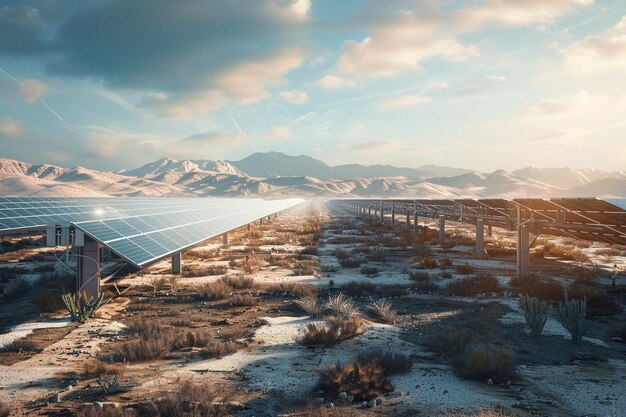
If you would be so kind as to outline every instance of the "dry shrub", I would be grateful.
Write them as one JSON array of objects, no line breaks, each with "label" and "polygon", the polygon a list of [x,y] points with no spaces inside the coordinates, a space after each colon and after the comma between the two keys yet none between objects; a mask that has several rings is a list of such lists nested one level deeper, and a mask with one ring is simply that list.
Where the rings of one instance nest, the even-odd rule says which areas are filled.
[{"label": "dry shrub", "polygon": [[459,412],[449,413],[444,414],[443,417],[515,417],[515,414],[505,413],[504,411],[491,408],[482,409],[472,413]]},{"label": "dry shrub", "polygon": [[448,285],[448,291],[452,294],[460,296],[475,296],[479,294],[498,293],[502,291],[502,287],[496,277],[482,274],[471,278],[466,278]]},{"label": "dry shrub", "polygon": [[373,315],[387,323],[394,324],[397,320],[398,313],[393,307],[391,302],[383,298],[369,304],[368,308],[373,314]]},{"label": "dry shrub", "polygon": [[352,254],[348,251],[343,249],[336,249],[334,252],[335,257],[339,260],[341,260],[348,259],[351,255]]},{"label": "dry shrub", "polygon": [[189,317],[185,316],[180,316],[182,317],[177,317],[169,323],[173,326],[180,327],[188,327],[191,325],[192,321]]},{"label": "dry shrub", "polygon": [[333,407],[329,407],[325,405],[308,404],[301,408],[299,408],[288,415],[300,417],[358,417],[362,416],[359,410],[356,410],[344,404],[338,403],[333,405]]},{"label": "dry shrub", "polygon": [[412,290],[420,293],[434,293],[439,291],[439,287],[433,282],[429,279],[430,280],[418,281],[414,283],[411,287]]},{"label": "dry shrub", "polygon": [[19,277],[14,279],[4,286],[2,296],[6,300],[15,299],[26,294],[32,287],[32,284],[28,280],[24,278]]},{"label": "dry shrub", "polygon": [[544,245],[538,248],[533,252],[533,256],[538,257],[544,257],[548,256],[566,260],[570,260],[580,262],[585,262],[589,260],[589,257],[584,253],[572,245],[562,245],[556,244],[552,242],[546,242]]},{"label": "dry shrub", "polygon": [[295,304],[311,317],[316,318],[320,317],[322,314],[322,307],[320,303],[319,297],[315,294],[309,294],[299,298],[299,299],[295,301]]},{"label": "dry shrub", "polygon": [[468,275],[473,273],[475,269],[474,268],[473,266],[467,263],[464,264],[460,265],[459,264],[456,268],[457,272],[464,275]]},{"label": "dry shrub", "polygon": [[306,346],[315,346],[332,347],[343,341],[356,336],[362,333],[361,328],[361,320],[355,317],[345,318],[330,317],[327,322],[313,323],[307,324],[302,334],[297,337],[297,342]]},{"label": "dry shrub", "polygon": [[515,355],[511,349],[504,347],[499,347],[492,344],[476,344],[468,347],[464,353],[461,360],[455,366],[462,377],[475,380],[486,380],[490,378],[496,383],[503,383],[511,379],[515,376]]},{"label": "dry shrub", "polygon": [[11,414],[12,410],[11,406],[7,403],[2,401],[0,401],[0,417],[9,417]]},{"label": "dry shrub", "polygon": [[469,346],[475,344],[482,344],[491,342],[493,335],[492,331],[482,322],[473,320],[461,323],[447,327],[444,332],[432,338],[426,340],[426,344],[430,350],[444,354],[453,357],[462,353]]},{"label": "dry shrub", "polygon": [[231,415],[231,408],[229,404],[232,397],[231,393],[223,389],[223,385],[206,382],[194,382],[190,380],[186,380],[174,385],[178,388],[171,390],[167,390],[157,393],[154,398],[142,407],[142,415],[153,417],[223,417]]},{"label": "dry shrub", "polygon": [[254,306],[258,304],[258,302],[256,298],[252,296],[248,295],[236,295],[230,299],[229,301],[232,306],[240,307],[245,306]]},{"label": "dry shrub", "polygon": [[413,362],[408,355],[392,351],[384,351],[381,349],[377,349],[373,351],[362,353],[358,355],[356,361],[360,363],[367,363],[377,361],[381,366],[386,376],[387,375],[395,375],[408,373],[412,368]]},{"label": "dry shrub", "polygon": [[268,287],[268,292],[275,293],[286,294],[298,297],[301,297],[309,295],[318,295],[320,291],[319,286],[310,284],[304,284],[292,282],[282,282],[273,284]]},{"label": "dry shrub", "polygon": [[563,299],[563,287],[559,282],[546,278],[548,279],[541,278],[535,275],[531,275],[525,278],[515,277],[510,280],[510,285],[514,292],[527,295],[538,299],[555,303],[561,302]]},{"label": "dry shrub", "polygon": [[341,293],[333,296],[330,296],[325,304],[325,309],[330,311],[332,314],[346,318],[354,316],[358,314],[358,309],[356,305],[353,300],[345,295]]},{"label": "dry shrub", "polygon": [[378,361],[374,360],[370,362],[360,363],[357,361],[353,361],[345,365],[339,363],[327,365],[319,370],[320,380],[319,386],[326,393],[333,395],[337,395],[342,392],[352,395],[356,401],[367,401],[382,396],[387,393],[393,391],[394,387],[386,376],[381,364]]},{"label": "dry shrub", "polygon": [[375,267],[365,266],[361,268],[361,274],[371,276],[378,274],[378,268]]},{"label": "dry shrub", "polygon": [[33,304],[38,307],[40,311],[48,313],[56,312],[65,308],[62,298],[60,293],[56,291],[47,289],[38,289],[33,296],[32,299]]},{"label": "dry shrub", "polygon": [[235,353],[239,350],[239,346],[235,343],[228,341],[224,341],[213,339],[206,343],[206,344],[200,352],[201,355],[205,358],[221,358],[228,355]]},{"label": "dry shrub", "polygon": [[297,260],[293,266],[293,270],[294,274],[299,276],[306,275],[314,275],[318,273],[319,266],[319,262],[315,260]]},{"label": "dry shrub", "polygon": [[76,413],[76,417],[136,417],[137,413],[133,410],[120,407],[109,406],[100,408],[90,404],[85,406],[84,406]]},{"label": "dry shrub", "polygon": [[436,259],[429,256],[424,256],[420,258],[419,264],[422,268],[431,269],[436,268],[438,265]]},{"label": "dry shrub", "polygon": [[168,284],[168,282],[167,278],[158,276],[153,276],[148,281],[154,295],[155,293],[155,296],[157,292],[163,289],[165,289]]},{"label": "dry shrub", "polygon": [[618,314],[622,312],[622,308],[616,300],[604,290],[596,287],[575,282],[568,290],[568,297],[571,299],[577,299],[586,300],[587,306],[587,315],[590,317],[606,316]]},{"label": "dry shrub", "polygon": [[127,326],[128,331],[133,335],[132,339],[121,344],[117,349],[118,357],[124,361],[135,362],[159,359],[163,358],[173,350],[178,334],[172,327],[162,325],[156,322],[137,319],[129,322]]},{"label": "dry shrub", "polygon": [[431,277],[430,273],[423,271],[409,271],[408,275],[410,280],[418,282],[425,281],[429,281]]},{"label": "dry shrub", "polygon": [[31,340],[26,337],[15,340],[4,346],[3,350],[7,351],[16,352],[41,352],[43,349],[41,345],[33,340]]},{"label": "dry shrub", "polygon": [[225,299],[230,295],[232,290],[231,287],[222,282],[218,281],[217,282],[204,284],[201,286],[197,287],[197,291],[201,299],[209,301],[213,301]]},{"label": "dry shrub", "polygon": [[511,247],[492,246],[486,248],[487,254],[489,257],[506,256],[511,256],[516,255],[518,249]]},{"label": "dry shrub", "polygon": [[228,267],[225,265],[214,265],[199,267],[198,266],[184,265],[181,274],[184,277],[197,277],[208,276],[223,275],[228,272]]},{"label": "dry shrub", "polygon": [[361,265],[362,261],[360,258],[354,257],[350,257],[343,259],[339,259],[339,263],[341,267],[346,268],[357,268]]},{"label": "dry shrub", "polygon": [[219,281],[227,285],[231,288],[236,289],[247,289],[255,287],[256,285],[254,278],[241,275],[235,276],[227,276],[221,277]]},{"label": "dry shrub", "polygon": [[260,270],[262,265],[262,263],[258,258],[250,256],[246,256],[242,263],[241,267],[242,267],[245,273],[250,274],[251,274]]},{"label": "dry shrub", "polygon": [[363,281],[352,281],[342,285],[341,290],[346,294],[352,296],[362,296],[368,294],[374,294],[376,291],[376,285],[369,282]]},{"label": "dry shrub", "polygon": [[94,358],[87,361],[83,366],[83,371],[82,375],[86,378],[96,378],[100,377],[104,375],[116,375],[122,373],[124,370],[124,366],[119,364],[105,362]]}]

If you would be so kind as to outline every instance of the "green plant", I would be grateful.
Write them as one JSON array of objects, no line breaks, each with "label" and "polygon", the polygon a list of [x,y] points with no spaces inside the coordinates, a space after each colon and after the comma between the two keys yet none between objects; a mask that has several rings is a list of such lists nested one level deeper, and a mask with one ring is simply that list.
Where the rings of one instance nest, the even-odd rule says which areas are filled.
[{"label": "green plant", "polygon": [[524,312],[524,316],[527,324],[530,328],[531,336],[536,337],[540,337],[547,320],[549,307],[546,301],[541,301],[536,298],[523,295],[519,295],[519,302]]},{"label": "green plant", "polygon": [[78,297],[74,294],[68,293],[62,295],[63,303],[70,314],[72,322],[78,322],[83,323],[94,316],[98,309],[99,309],[110,301],[110,299],[105,298],[103,294],[96,298],[92,297],[88,299],[85,293],[83,293]]},{"label": "green plant", "polygon": [[397,321],[397,317],[398,315],[397,311],[393,308],[392,303],[388,300],[384,298],[373,302],[368,305],[368,308],[375,316],[388,323],[393,324]]},{"label": "green plant", "polygon": [[96,381],[102,390],[106,395],[109,395],[125,391],[125,389],[120,383],[116,374],[112,376],[103,378],[98,378]]},{"label": "green plant", "polygon": [[587,309],[586,300],[574,299],[570,300],[568,297],[567,290],[564,290],[564,299],[562,303],[560,303],[556,309],[556,318],[563,327],[570,333],[572,340],[575,344],[581,344],[584,336],[588,328],[588,323],[586,319]]}]

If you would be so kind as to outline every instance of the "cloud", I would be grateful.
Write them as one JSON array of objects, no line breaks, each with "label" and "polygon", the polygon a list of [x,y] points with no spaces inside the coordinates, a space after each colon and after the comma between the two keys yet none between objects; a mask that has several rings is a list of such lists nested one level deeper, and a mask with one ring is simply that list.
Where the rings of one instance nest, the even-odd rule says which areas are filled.
[{"label": "cloud", "polygon": [[445,83],[439,88],[445,91],[445,94],[454,97],[463,97],[479,95],[502,86],[508,82],[507,77],[496,75],[489,75],[481,78],[465,79],[456,83],[460,85],[452,86]]},{"label": "cloud", "polygon": [[542,100],[535,105],[529,107],[523,111],[523,115],[534,117],[543,117],[558,116],[566,114],[579,113],[590,111],[605,106],[610,99],[604,95],[592,95],[586,91],[581,91],[569,99],[562,100],[548,99]]},{"label": "cloud", "polygon": [[43,51],[46,47],[41,38],[44,23],[38,9],[27,6],[0,6],[0,54],[13,55],[29,55]]},{"label": "cloud", "polygon": [[351,149],[357,151],[363,151],[367,152],[376,151],[387,150],[390,148],[394,148],[398,146],[400,142],[393,140],[378,140],[374,141],[356,144],[351,146]]},{"label": "cloud", "polygon": [[309,101],[309,97],[307,93],[303,91],[297,90],[288,90],[286,91],[282,91],[279,93],[280,97],[287,102],[293,104],[301,104],[305,103]]},{"label": "cloud", "polygon": [[403,96],[395,97],[386,99],[377,104],[378,106],[384,109],[393,109],[411,107],[430,103],[433,100],[429,97],[413,95],[407,95]]},{"label": "cloud", "polygon": [[321,78],[316,81],[316,85],[324,89],[332,89],[351,88],[356,86],[356,83],[354,81],[346,79],[333,75],[329,74]]},{"label": "cloud", "polygon": [[460,62],[479,55],[478,49],[473,45],[465,46],[452,36],[440,30],[438,23],[420,19],[413,12],[402,12],[392,20],[376,26],[367,37],[360,42],[349,40],[344,43],[342,56],[338,60],[337,67],[342,72],[359,76],[380,77],[388,77],[404,72],[415,72],[420,70],[422,61],[433,58],[440,58],[452,61]]},{"label": "cloud", "polygon": [[485,0],[481,6],[465,8],[458,12],[455,18],[456,23],[461,27],[465,27],[469,29],[474,29],[488,25],[521,26],[551,23],[561,16],[584,6],[589,6],[593,4],[594,0]]},{"label": "cloud", "polygon": [[23,135],[23,129],[22,125],[18,122],[12,119],[6,119],[0,120],[0,137],[5,137],[11,139],[15,139]]},{"label": "cloud", "polygon": [[566,65],[571,72],[584,74],[589,73],[605,73],[609,72],[623,74],[626,70],[626,15],[614,26],[598,34],[588,36],[576,42],[571,46],[564,50]]},{"label": "cloud", "polygon": [[242,143],[248,136],[242,132],[235,133],[229,132],[207,132],[184,137],[183,142],[193,143],[194,146],[199,145],[203,147],[235,147]]},{"label": "cloud", "polygon": [[272,139],[276,139],[281,140],[290,138],[292,133],[288,126],[276,126],[272,128],[271,128],[268,134],[268,136]]},{"label": "cloud", "polygon": [[17,91],[27,103],[31,104],[36,102],[51,91],[49,87],[43,82],[35,79],[29,79],[21,81],[17,84]]},{"label": "cloud", "polygon": [[145,94],[140,106],[148,109],[152,111],[160,117],[167,119],[189,120],[193,118],[196,114],[209,112],[224,102],[224,97],[221,92],[214,90],[205,90],[194,93],[192,93],[177,97],[171,97],[162,92],[150,92]]}]

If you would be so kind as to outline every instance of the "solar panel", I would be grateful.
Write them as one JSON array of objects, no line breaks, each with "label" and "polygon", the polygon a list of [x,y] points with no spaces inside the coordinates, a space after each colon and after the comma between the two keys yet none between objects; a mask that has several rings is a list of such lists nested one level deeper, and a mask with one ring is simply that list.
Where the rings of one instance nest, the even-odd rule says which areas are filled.
[{"label": "solar panel", "polygon": [[87,235],[103,244],[136,266],[142,266],[253,221],[300,204],[304,200],[298,199],[274,200],[219,198],[172,198],[68,197],[0,197],[0,232],[26,229],[41,228],[51,225],[67,225],[72,224]]}]

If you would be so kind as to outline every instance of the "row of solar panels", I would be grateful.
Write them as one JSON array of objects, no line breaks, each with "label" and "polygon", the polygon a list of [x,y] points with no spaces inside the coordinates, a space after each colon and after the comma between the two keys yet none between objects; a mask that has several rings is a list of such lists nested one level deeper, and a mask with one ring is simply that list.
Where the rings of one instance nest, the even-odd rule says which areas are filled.
[{"label": "row of solar panels", "polygon": [[90,237],[106,246],[136,266],[142,267],[154,261],[256,220],[301,204],[301,199],[270,200],[252,199],[164,198],[50,198],[0,197],[0,231],[11,231],[59,225],[67,227],[71,224]]}]

